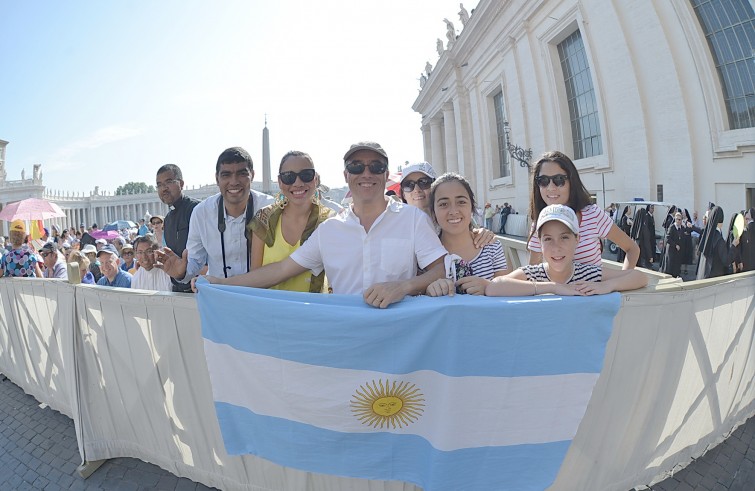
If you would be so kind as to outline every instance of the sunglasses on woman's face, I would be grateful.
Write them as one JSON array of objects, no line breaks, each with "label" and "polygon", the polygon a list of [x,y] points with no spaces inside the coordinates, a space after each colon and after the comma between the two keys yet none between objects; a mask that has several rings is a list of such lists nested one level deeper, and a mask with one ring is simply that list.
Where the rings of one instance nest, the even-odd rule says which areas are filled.
[{"label": "sunglasses on woman's face", "polygon": [[568,181],[568,176],[563,174],[559,174],[553,176],[541,175],[535,178],[535,182],[539,187],[543,188],[547,187],[552,181],[557,187],[563,187]]},{"label": "sunglasses on woman's face", "polygon": [[160,221],[153,221],[152,220],[151,225],[155,226],[156,225],[160,225],[164,222]]},{"label": "sunglasses on woman's face", "polygon": [[434,179],[428,177],[424,177],[416,180],[417,181],[409,180],[404,181],[401,185],[404,192],[408,193],[412,192],[415,188],[415,186],[418,186],[420,190],[428,190],[431,186],[434,181]]},{"label": "sunglasses on woman's face", "polygon": [[282,183],[286,185],[291,185],[295,183],[297,177],[304,183],[311,182],[315,177],[316,173],[314,169],[304,169],[299,172],[288,171],[280,173],[279,177]]},{"label": "sunglasses on woman's face", "polygon": [[368,167],[371,173],[377,175],[386,173],[388,167],[386,163],[379,161],[372,161],[367,165],[360,161],[353,161],[345,166],[348,173],[355,175],[358,175],[363,173],[366,167]]}]

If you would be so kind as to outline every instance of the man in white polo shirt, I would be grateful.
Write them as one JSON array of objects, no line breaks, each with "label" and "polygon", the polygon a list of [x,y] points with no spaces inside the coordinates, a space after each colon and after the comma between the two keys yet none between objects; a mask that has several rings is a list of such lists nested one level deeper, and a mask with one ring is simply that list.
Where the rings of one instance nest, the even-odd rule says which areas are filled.
[{"label": "man in white polo shirt", "polygon": [[[246,274],[226,279],[208,276],[209,282],[266,288],[308,270],[316,274],[324,269],[334,293],[353,294],[361,293],[368,304],[382,308],[401,300],[407,295],[422,294],[431,282],[443,276],[443,258],[447,253],[434,230],[428,215],[418,208],[394,201],[384,196],[388,173],[388,158],[384,149],[376,142],[360,142],[351,146],[344,156],[344,175],[352,196],[352,204],[338,215],[323,222],[306,242],[289,257],[279,262],[270,264]],[[417,265],[428,272],[417,277]]]}]

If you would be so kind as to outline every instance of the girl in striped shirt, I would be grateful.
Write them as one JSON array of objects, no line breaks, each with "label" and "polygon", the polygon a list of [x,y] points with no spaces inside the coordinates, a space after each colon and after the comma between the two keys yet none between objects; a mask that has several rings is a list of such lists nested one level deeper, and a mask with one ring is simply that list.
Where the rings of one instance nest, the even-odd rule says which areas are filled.
[{"label": "girl in striped shirt", "polygon": [[[448,252],[460,258],[459,264],[466,274],[457,281],[445,278],[434,281],[427,289],[427,294],[431,296],[453,295],[455,292],[484,295],[486,286],[492,278],[505,275],[509,271],[501,243],[496,240],[480,249],[476,248],[473,240],[472,223],[472,216],[476,207],[474,194],[468,181],[463,177],[454,173],[446,173],[438,178],[432,185],[429,198],[431,216],[440,229],[440,240]],[[458,274],[457,278],[463,275]]]},{"label": "girl in striped shirt", "polygon": [[568,206],[556,204],[545,207],[539,215],[535,231],[542,245],[542,254],[545,259],[544,263],[525,266],[504,277],[495,279],[486,286],[485,294],[489,296],[523,296],[550,293],[560,295],[593,295],[635,289],[646,286],[648,277],[636,270],[623,270],[603,269],[600,264],[587,264],[576,261],[576,254],[578,239],[579,221],[573,210]]},{"label": "girl in striped shirt", "polygon": [[[539,214],[546,206],[554,204],[568,205],[576,212],[579,223],[579,242],[577,246],[575,260],[580,263],[593,264],[601,264],[601,239],[608,238],[626,253],[623,269],[631,269],[636,266],[640,251],[636,243],[616,225],[608,214],[596,205],[592,204],[591,197],[581,181],[578,171],[571,159],[561,152],[552,151],[543,154],[534,167],[530,206],[530,217],[533,224],[537,221]],[[542,263],[541,244],[533,228],[527,247],[530,251],[530,264]]]}]

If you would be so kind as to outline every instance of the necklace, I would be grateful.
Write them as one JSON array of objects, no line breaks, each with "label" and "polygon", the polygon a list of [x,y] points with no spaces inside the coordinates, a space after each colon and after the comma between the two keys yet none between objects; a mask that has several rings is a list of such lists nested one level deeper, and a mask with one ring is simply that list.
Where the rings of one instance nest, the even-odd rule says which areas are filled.
[{"label": "necklace", "polygon": [[[560,284],[567,284],[572,278],[574,274],[574,263],[572,262],[571,266],[571,270],[566,280],[566,281]],[[560,283],[558,282],[553,280],[550,275],[549,270],[549,264],[546,262],[544,265],[545,272],[547,277],[552,281],[554,281],[554,283]]]}]

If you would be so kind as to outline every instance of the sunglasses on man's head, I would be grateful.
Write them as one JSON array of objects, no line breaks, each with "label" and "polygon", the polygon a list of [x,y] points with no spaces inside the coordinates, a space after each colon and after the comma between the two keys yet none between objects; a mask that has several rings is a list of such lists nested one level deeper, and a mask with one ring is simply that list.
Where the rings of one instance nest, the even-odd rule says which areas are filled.
[{"label": "sunglasses on man's head", "polygon": [[358,175],[363,173],[366,167],[369,167],[370,172],[377,175],[379,174],[383,174],[387,171],[388,167],[386,163],[379,161],[372,161],[367,165],[360,161],[353,161],[345,166],[348,173],[355,175]]},{"label": "sunglasses on man's head", "polygon": [[553,176],[541,175],[534,179],[536,183],[539,187],[545,188],[552,182],[558,187],[563,187],[568,181],[568,176],[563,174],[559,174]]},{"label": "sunglasses on man's head", "polygon": [[312,182],[315,177],[316,173],[314,169],[304,169],[297,173],[298,172],[288,171],[279,173],[279,178],[283,184],[287,185],[291,185],[295,183],[297,177],[304,183]]},{"label": "sunglasses on man's head", "polygon": [[420,190],[428,190],[431,186],[434,181],[434,179],[428,177],[424,177],[416,180],[406,180],[401,184],[403,192],[411,192],[415,189],[415,185],[419,187]]}]

